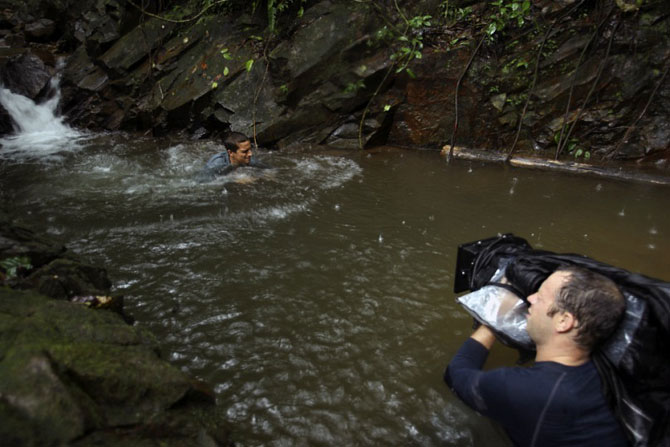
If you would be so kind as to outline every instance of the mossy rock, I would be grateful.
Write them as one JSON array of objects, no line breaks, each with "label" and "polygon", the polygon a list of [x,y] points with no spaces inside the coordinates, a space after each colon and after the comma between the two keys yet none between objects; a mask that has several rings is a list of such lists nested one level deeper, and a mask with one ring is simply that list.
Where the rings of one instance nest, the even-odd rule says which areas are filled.
[{"label": "mossy rock", "polygon": [[57,368],[45,353],[31,350],[16,350],[8,353],[0,364],[0,393],[3,397],[0,407],[0,438],[7,439],[18,438],[13,445],[52,445],[63,444],[84,434],[86,424],[85,413],[75,396],[59,376]]},{"label": "mossy rock", "polygon": [[119,439],[100,434],[93,436],[98,431],[120,434],[121,438],[132,438],[136,431],[138,443],[147,440],[151,446],[165,435],[173,439],[192,440],[181,444],[190,445],[200,437],[202,427],[199,421],[185,416],[190,422],[177,433],[163,434],[152,429],[158,421],[171,421],[180,411],[174,407],[213,408],[213,393],[158,356],[154,339],[145,332],[128,324],[116,313],[106,310],[94,310],[82,305],[53,299],[34,293],[0,287],[0,397],[0,439],[11,441],[9,445],[65,445],[83,437],[108,439],[100,445],[121,445]]}]

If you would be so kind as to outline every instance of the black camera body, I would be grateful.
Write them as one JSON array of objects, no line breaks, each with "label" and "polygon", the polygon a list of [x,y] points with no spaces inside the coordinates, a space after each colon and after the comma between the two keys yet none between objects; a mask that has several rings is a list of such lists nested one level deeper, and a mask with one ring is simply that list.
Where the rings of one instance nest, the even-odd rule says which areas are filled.
[{"label": "black camera body", "polygon": [[496,252],[495,248],[507,245],[521,249],[529,249],[531,248],[527,241],[510,233],[500,235],[471,242],[459,245],[458,247],[454,280],[454,293],[460,293],[466,291],[472,291],[476,290],[485,284],[490,278],[498,267],[495,257]]}]

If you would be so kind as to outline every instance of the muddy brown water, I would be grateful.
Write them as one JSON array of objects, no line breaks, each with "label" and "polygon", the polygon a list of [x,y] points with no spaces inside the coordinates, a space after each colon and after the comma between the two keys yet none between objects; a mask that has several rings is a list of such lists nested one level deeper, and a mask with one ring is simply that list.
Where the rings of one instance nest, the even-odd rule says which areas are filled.
[{"label": "muddy brown water", "polygon": [[[666,280],[670,279],[670,206],[669,188],[459,161],[448,166],[434,151],[410,151],[387,148],[369,152],[261,153],[262,159],[275,167],[269,171],[238,170],[233,176],[207,184],[195,184],[191,177],[220,146],[210,142],[173,144],[118,135],[90,137],[63,151],[0,156],[0,198],[4,206],[36,230],[55,237],[94,264],[107,267],[115,291],[126,296],[126,310],[158,337],[165,357],[185,371],[214,385],[221,411],[212,415],[230,421],[238,445],[371,445],[478,446],[505,445],[504,437],[484,418],[464,407],[441,382],[445,364],[470,332],[471,320],[455,302],[452,287],[457,245],[508,231],[525,238],[537,249],[585,254],[601,261]],[[513,364],[517,354],[504,347],[496,347],[488,365]]]}]

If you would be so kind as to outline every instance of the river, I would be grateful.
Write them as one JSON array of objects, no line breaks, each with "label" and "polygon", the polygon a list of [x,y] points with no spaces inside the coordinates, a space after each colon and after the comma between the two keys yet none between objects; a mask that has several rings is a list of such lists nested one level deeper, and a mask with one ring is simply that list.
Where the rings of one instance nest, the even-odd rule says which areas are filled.
[{"label": "river", "polygon": [[[507,445],[497,429],[460,403],[442,382],[443,368],[470,331],[471,319],[455,302],[452,290],[457,245],[509,231],[525,238],[536,248],[585,254],[601,261],[666,280],[670,279],[670,201],[667,187],[519,169],[459,160],[448,166],[436,152],[381,148],[368,151],[256,152],[274,168],[263,172],[245,169],[211,183],[197,184],[192,178],[210,156],[223,148],[214,141],[180,142],[119,134],[70,136],[52,146],[5,139],[0,150],[0,201],[11,213],[38,232],[53,236],[93,264],[106,267],[116,292],[125,295],[126,311],[158,337],[164,356],[185,371],[214,385],[221,412],[212,415],[230,422],[238,446],[361,445],[472,446]],[[493,366],[514,363],[515,352],[496,346],[489,363]]]}]

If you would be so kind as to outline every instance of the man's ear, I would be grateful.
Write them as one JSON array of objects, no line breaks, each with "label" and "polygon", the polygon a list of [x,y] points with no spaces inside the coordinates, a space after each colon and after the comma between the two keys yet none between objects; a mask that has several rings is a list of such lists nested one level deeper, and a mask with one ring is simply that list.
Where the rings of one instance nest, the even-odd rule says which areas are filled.
[{"label": "man's ear", "polygon": [[556,319],[554,321],[555,328],[557,332],[562,333],[568,332],[572,329],[578,327],[578,321],[572,313],[565,311],[567,312],[560,312],[556,315]]}]

